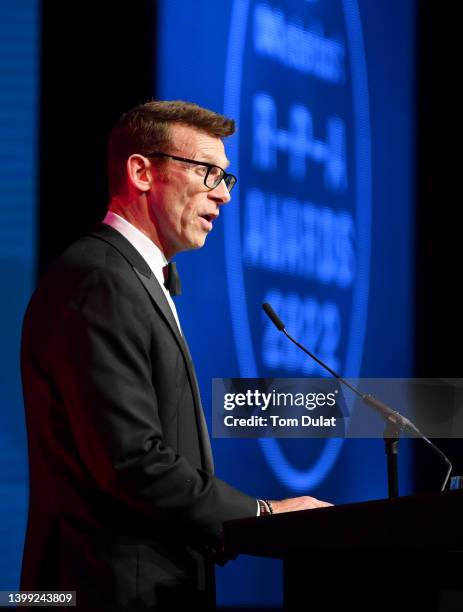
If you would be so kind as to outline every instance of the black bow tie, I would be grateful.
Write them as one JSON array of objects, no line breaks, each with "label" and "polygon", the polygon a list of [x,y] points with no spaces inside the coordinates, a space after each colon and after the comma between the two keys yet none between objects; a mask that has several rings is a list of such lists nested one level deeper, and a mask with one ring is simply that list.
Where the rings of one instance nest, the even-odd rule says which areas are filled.
[{"label": "black bow tie", "polygon": [[163,271],[165,280],[164,284],[166,288],[169,292],[171,296],[181,295],[181,283],[180,279],[175,262],[171,262],[164,266]]}]

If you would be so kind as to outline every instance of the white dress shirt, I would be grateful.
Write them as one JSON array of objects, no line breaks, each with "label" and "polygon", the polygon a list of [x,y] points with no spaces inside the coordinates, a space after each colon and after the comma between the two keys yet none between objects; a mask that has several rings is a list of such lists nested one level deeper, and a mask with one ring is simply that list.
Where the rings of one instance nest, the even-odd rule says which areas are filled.
[{"label": "white dress shirt", "polygon": [[126,220],[112,211],[108,211],[102,222],[112,227],[124,236],[132,245],[144,259],[157,279],[165,295],[178,326],[180,333],[182,332],[176,308],[169,291],[166,288],[164,284],[164,276],[163,269],[168,263],[167,259],[157,245],[142,232],[137,228]]}]

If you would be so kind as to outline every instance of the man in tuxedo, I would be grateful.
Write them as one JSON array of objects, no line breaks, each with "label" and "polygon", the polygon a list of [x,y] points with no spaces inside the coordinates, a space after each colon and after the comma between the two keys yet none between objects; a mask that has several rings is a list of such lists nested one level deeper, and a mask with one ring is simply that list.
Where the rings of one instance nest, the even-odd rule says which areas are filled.
[{"label": "man in tuxedo", "polygon": [[190,103],[152,101],[125,113],[112,130],[108,148],[109,204],[105,220],[67,249],[44,276],[30,303],[24,321],[22,345],[22,373],[29,443],[30,503],[21,588],[25,590],[76,590],[78,610],[173,610],[188,605],[204,610],[214,608],[213,562],[221,558],[221,526],[224,521],[270,512],[282,512],[330,505],[308,496],[266,503],[241,492],[214,476],[211,449],[192,361],[170,292],[179,286],[168,263],[177,252],[202,247],[223,205],[227,204],[236,178],[228,173],[223,138],[234,133],[234,121]]}]

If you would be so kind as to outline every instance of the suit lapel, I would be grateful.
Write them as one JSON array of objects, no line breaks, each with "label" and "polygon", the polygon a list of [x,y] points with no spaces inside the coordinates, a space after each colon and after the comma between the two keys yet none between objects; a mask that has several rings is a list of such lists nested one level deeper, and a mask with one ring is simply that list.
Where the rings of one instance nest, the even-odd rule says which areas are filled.
[{"label": "suit lapel", "polygon": [[181,334],[174,316],[163,291],[158,282],[155,276],[151,273],[150,278],[140,272],[135,266],[134,270],[137,275],[152,299],[159,309],[174,335],[185,358],[187,357],[187,355],[183,345]]},{"label": "suit lapel", "polygon": [[149,279],[135,268],[134,270],[152,299],[161,311],[176,339],[185,360],[188,374],[193,393],[199,434],[201,447],[201,452],[204,466],[207,471],[213,472],[214,467],[209,435],[201,403],[200,396],[199,386],[189,349],[185,339],[180,333],[172,311],[162,290],[156,278],[152,273]]},{"label": "suit lapel", "polygon": [[201,444],[203,455],[203,462],[206,470],[214,474],[214,467],[212,450],[206,422],[203,410],[201,404],[199,387],[189,348],[184,338],[182,338],[185,350],[187,354],[187,362],[192,375],[192,381],[196,397],[198,398],[196,403],[197,407],[197,415]]},{"label": "suit lapel", "polygon": [[174,316],[163,291],[156,278],[143,258],[128,240],[113,228],[104,224],[98,224],[90,233],[90,235],[106,242],[119,251],[130,264],[173,334],[184,358],[189,379],[193,394],[197,423],[198,427],[203,465],[206,470],[212,473],[214,468],[213,463],[212,453],[208,431],[201,403],[199,387],[190,352],[186,341],[181,334]]}]

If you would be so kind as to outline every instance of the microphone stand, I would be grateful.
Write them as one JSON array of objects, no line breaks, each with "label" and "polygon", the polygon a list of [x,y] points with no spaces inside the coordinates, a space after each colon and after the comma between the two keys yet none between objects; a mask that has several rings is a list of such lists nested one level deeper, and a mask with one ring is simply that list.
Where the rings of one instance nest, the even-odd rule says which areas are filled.
[{"label": "microphone stand", "polygon": [[284,324],[269,304],[265,302],[262,306],[265,312],[279,331],[283,331],[286,337],[314,360],[334,377],[345,385],[367,405],[379,412],[386,422],[383,436],[385,444],[385,453],[387,457],[388,489],[389,498],[398,498],[398,467],[397,463],[399,438],[401,430],[407,430],[411,433],[421,438],[447,463],[448,470],[440,491],[444,491],[452,470],[452,464],[442,451],[436,446],[408,419],[370,394],[362,393],[323,362],[290,335],[286,330]]},{"label": "microphone stand", "polygon": [[385,452],[387,459],[388,491],[389,498],[396,498],[399,496],[398,477],[398,454],[400,430],[398,426],[388,421],[386,424],[383,437],[385,445]]}]

